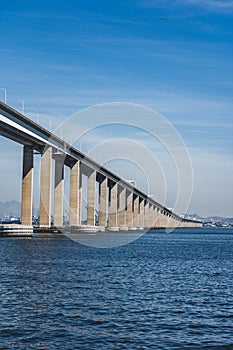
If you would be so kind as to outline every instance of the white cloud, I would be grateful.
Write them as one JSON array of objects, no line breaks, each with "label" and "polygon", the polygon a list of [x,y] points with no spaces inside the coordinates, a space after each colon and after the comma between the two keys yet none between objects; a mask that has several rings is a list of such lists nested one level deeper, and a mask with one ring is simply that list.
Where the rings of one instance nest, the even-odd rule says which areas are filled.
[{"label": "white cloud", "polygon": [[231,0],[201,0],[203,1],[195,0],[187,0],[183,1],[184,5],[186,3],[188,4],[195,5],[218,11],[225,11],[229,10],[232,11],[233,9],[233,1]]},{"label": "white cloud", "polygon": [[201,0],[203,1],[197,0],[145,0],[140,2],[140,5],[146,7],[162,8],[186,6],[186,7],[190,6],[194,6],[201,7],[205,9],[214,11],[219,12],[231,12],[233,9],[233,1],[231,0]]}]

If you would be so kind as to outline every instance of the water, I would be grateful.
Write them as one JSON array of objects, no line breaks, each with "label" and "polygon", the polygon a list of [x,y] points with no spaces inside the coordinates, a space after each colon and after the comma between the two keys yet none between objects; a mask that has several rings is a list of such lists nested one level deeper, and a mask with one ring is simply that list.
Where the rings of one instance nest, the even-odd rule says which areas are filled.
[{"label": "water", "polygon": [[97,249],[75,243],[64,236],[60,237],[23,239],[5,238],[0,239],[0,290],[1,294],[0,325],[0,349],[133,349],[233,349],[233,229],[199,229],[177,230],[176,233],[167,234],[162,231],[151,232],[129,245],[108,249]]}]

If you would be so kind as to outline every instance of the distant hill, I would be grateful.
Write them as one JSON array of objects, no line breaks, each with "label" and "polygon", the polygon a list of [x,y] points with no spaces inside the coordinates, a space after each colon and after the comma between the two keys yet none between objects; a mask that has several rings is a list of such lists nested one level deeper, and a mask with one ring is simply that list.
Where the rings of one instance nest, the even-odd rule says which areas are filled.
[{"label": "distant hill", "polygon": [[0,202],[0,217],[12,215],[13,216],[17,216],[17,217],[21,215],[21,203],[17,201],[13,200],[12,201]]},{"label": "distant hill", "polygon": [[[5,216],[13,216],[20,217],[21,215],[21,203],[17,201],[13,200],[12,201],[0,202],[0,218],[4,217]],[[33,208],[33,215],[37,215],[38,211],[37,209]]]},{"label": "distant hill", "polygon": [[188,219],[194,219],[199,220],[203,222],[215,222],[228,223],[233,224],[233,217],[229,218],[228,217],[216,216],[202,217],[196,214],[185,214],[184,217]]},{"label": "distant hill", "polygon": [[233,218],[222,217],[218,216],[214,216],[210,217],[204,218],[205,223],[206,221],[211,222],[222,222],[229,223],[233,224]]}]

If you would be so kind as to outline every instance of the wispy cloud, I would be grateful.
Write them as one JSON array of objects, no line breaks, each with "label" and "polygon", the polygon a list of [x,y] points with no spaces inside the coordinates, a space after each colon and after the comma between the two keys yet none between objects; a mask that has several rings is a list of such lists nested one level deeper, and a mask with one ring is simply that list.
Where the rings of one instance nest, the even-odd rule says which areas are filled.
[{"label": "wispy cloud", "polygon": [[233,9],[233,1],[231,0],[224,0],[226,1],[220,0],[202,0],[201,2],[198,0],[187,0],[182,2],[186,2],[192,5],[195,5],[204,7],[212,10],[219,11],[228,11],[228,10],[232,11]]},{"label": "wispy cloud", "polygon": [[[163,114],[178,126],[223,127],[227,128],[232,126],[232,103],[229,98],[215,95],[207,95],[203,96],[192,91],[186,91],[183,89],[179,89],[167,91],[163,89],[149,89],[137,87],[132,91],[127,87],[121,90],[116,88],[111,90],[104,87],[101,89],[89,89],[87,88],[62,91],[62,95],[59,91],[54,91],[46,96],[40,96],[30,97],[30,107],[26,98],[25,103],[28,110],[32,109],[40,111],[39,115],[44,114],[48,115],[59,123],[60,120],[68,117],[70,112],[72,114],[85,107],[89,107],[100,103],[113,102],[129,102],[138,103],[142,105],[150,107],[156,111]],[[16,108],[20,106],[18,102]]]},{"label": "wispy cloud", "polygon": [[233,1],[231,0],[201,0],[203,1],[197,0],[145,0],[141,2],[140,1],[140,5],[144,7],[158,8],[179,7],[187,7],[194,6],[212,11],[219,12],[232,12],[233,10]]}]

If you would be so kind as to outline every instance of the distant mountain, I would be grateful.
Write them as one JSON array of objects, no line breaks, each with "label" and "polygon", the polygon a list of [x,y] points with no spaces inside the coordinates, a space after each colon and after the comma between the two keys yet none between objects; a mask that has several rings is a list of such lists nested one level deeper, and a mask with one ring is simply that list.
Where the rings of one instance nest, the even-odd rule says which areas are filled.
[{"label": "distant mountain", "polygon": [[[4,217],[5,216],[13,216],[20,217],[21,215],[21,203],[17,201],[13,200],[12,201],[0,202],[0,218]],[[33,215],[37,215],[38,213],[38,209],[34,208],[33,209]]]},{"label": "distant mountain", "polygon": [[19,217],[21,214],[21,203],[17,201],[13,200],[12,201],[0,202],[0,217],[7,216],[15,216]]},{"label": "distant mountain", "polygon": [[218,216],[211,216],[213,217],[209,217],[205,218],[205,221],[212,222],[222,222],[229,223],[233,224],[233,218],[222,217]]},{"label": "distant mountain", "polygon": [[183,214],[184,218],[189,219],[199,220],[203,222],[212,222],[219,223],[217,222],[233,224],[233,217],[229,218],[220,216],[216,216],[202,217],[196,214]]}]

